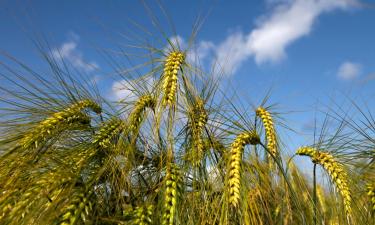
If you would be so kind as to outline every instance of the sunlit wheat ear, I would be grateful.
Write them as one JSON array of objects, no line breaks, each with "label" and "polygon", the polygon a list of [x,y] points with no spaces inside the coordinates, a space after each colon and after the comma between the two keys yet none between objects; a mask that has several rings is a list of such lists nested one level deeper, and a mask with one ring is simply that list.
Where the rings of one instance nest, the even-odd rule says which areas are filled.
[{"label": "sunlit wheat ear", "polygon": [[113,143],[112,144],[112,139],[117,135],[121,133],[125,128],[125,124],[121,119],[117,118],[113,118],[108,121],[105,122],[100,128],[97,134],[95,135],[92,143],[97,145],[103,148],[109,148]]},{"label": "sunlit wheat ear", "polygon": [[147,205],[149,206],[145,206],[137,207],[134,211],[134,216],[133,223],[131,224],[138,225],[149,225],[153,224],[152,217],[154,208],[153,205]]},{"label": "sunlit wheat ear", "polygon": [[351,212],[351,201],[352,203],[351,193],[348,186],[348,179],[347,174],[344,170],[343,166],[335,160],[333,156],[328,153],[319,151],[313,148],[309,147],[302,147],[297,150],[296,154],[299,155],[309,156],[313,163],[321,165],[327,172],[330,176],[333,182],[336,186],[342,196],[345,208],[345,210],[349,215]]},{"label": "sunlit wheat ear", "polygon": [[156,101],[156,100],[153,96],[149,95],[144,95],[139,98],[134,107],[134,108],[129,117],[128,126],[129,131],[136,133],[138,132],[139,128],[143,121],[145,116],[146,109],[149,108],[153,110],[155,109]]},{"label": "sunlit wheat ear", "polygon": [[184,54],[181,52],[176,51],[169,53],[169,54],[166,59],[164,66],[163,79],[162,83],[163,87],[163,92],[162,105],[164,106],[168,105],[171,106],[175,104],[176,94],[178,83],[177,84],[178,78],[178,73],[180,69],[181,71],[181,66],[184,62],[185,58]]},{"label": "sunlit wheat ear", "polygon": [[253,131],[245,132],[238,135],[231,145],[229,161],[229,169],[228,173],[229,175],[228,179],[229,191],[229,202],[232,206],[237,207],[239,203],[240,193],[241,169],[241,164],[244,147],[249,144],[256,145],[260,143],[260,139],[258,135]]},{"label": "sunlit wheat ear", "polygon": [[81,112],[84,108],[89,108],[97,113],[101,113],[101,107],[96,103],[90,100],[82,100],[59,112],[54,113],[53,115],[42,121],[29,133],[22,139],[20,144],[25,148],[38,148],[39,144],[46,141],[48,138],[52,137],[60,130],[64,127],[68,127],[75,124],[90,124],[90,118],[85,114]]},{"label": "sunlit wheat ear", "polygon": [[266,134],[267,143],[267,147],[271,154],[275,157],[277,154],[277,142],[275,129],[273,120],[271,115],[268,111],[261,107],[258,107],[257,111],[256,109],[256,115],[261,118]]},{"label": "sunlit wheat ear", "polygon": [[165,182],[166,189],[164,195],[164,210],[162,222],[163,225],[170,225],[174,224],[177,208],[177,201],[181,193],[182,177],[179,169],[177,165],[171,163],[167,167]]},{"label": "sunlit wheat ear", "polygon": [[82,192],[73,194],[69,204],[63,209],[63,213],[59,220],[59,224],[62,225],[66,225],[85,224],[90,218],[89,216],[92,211],[92,203],[90,199],[92,193],[93,192],[89,191],[86,193]]},{"label": "sunlit wheat ear", "polygon": [[90,117],[83,113],[78,111],[72,111],[64,111],[55,113],[50,117],[41,122],[30,132],[26,134],[20,142],[20,145],[26,149],[31,148],[37,148],[64,128],[67,129],[76,127],[78,125],[88,125],[90,122]]},{"label": "sunlit wheat ear", "polygon": [[375,214],[375,183],[371,184],[368,184],[367,187],[367,194],[369,197],[371,203],[372,209],[372,210]]},{"label": "sunlit wheat ear", "polygon": [[193,165],[196,166],[200,165],[200,164],[204,150],[205,144],[202,138],[202,134],[204,130],[204,128],[208,120],[208,116],[206,111],[204,107],[204,102],[200,99],[198,99],[192,109],[189,113],[189,124],[192,134],[192,141]]}]

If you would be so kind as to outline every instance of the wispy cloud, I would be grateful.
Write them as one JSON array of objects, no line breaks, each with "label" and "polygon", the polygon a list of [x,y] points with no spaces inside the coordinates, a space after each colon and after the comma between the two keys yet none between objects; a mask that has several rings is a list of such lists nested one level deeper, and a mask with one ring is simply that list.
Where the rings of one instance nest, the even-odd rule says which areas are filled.
[{"label": "wispy cloud", "polygon": [[362,65],[361,64],[347,61],[347,62],[342,63],[339,67],[337,73],[338,78],[342,79],[343,80],[351,80],[357,78],[360,74],[362,69]]},{"label": "wispy cloud", "polygon": [[216,60],[221,67],[224,73],[235,73],[245,61],[253,56],[257,64],[269,62],[273,63],[281,60],[286,57],[286,51],[287,47],[297,40],[309,34],[312,30],[314,23],[321,14],[340,9],[347,9],[355,5],[356,0],[279,0],[275,1],[273,0],[271,10],[267,13],[259,18],[257,25],[253,30],[246,34],[238,31],[231,34],[222,42],[216,45],[214,50],[216,54]]},{"label": "wispy cloud", "polygon": [[85,72],[91,72],[99,68],[99,65],[95,62],[91,61],[89,62],[84,59],[83,54],[78,48],[79,39],[79,35],[73,34],[69,36],[69,40],[62,44],[60,47],[54,49],[53,48],[51,53],[54,58],[68,62],[77,69],[81,70]]}]

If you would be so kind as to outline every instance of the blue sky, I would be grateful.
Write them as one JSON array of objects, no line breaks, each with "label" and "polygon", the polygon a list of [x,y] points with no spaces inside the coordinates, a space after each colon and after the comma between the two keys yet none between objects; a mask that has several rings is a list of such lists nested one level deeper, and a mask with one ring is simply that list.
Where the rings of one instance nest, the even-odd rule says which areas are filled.
[{"label": "blue sky", "polygon": [[[374,106],[375,84],[375,8],[369,5],[370,1],[348,0],[264,0],[242,1],[190,1],[168,1],[161,1],[176,28],[176,35],[172,32],[158,5],[151,1],[147,1],[149,6],[158,18],[167,35],[184,43],[191,33],[192,27],[198,15],[202,14],[207,17],[196,39],[196,52],[207,67],[214,61],[219,63],[222,70],[227,72],[223,82],[230,81],[240,94],[252,99],[255,104],[260,102],[267,92],[272,89],[270,103],[278,103],[280,112],[294,112],[286,117],[291,127],[298,131],[309,132],[318,106],[347,102],[348,98]],[[43,69],[42,63],[31,40],[43,34],[51,47],[51,53],[59,51],[63,58],[98,81],[102,92],[106,96],[122,95],[115,88],[120,81],[108,76],[112,69],[97,49],[109,49],[117,43],[129,43],[120,33],[137,32],[129,21],[134,20],[151,32],[158,32],[152,24],[142,3],[137,1],[0,1],[0,50],[5,51],[28,63],[32,68]],[[312,144],[301,138],[297,138],[294,143],[289,143],[292,148],[302,144]]]}]

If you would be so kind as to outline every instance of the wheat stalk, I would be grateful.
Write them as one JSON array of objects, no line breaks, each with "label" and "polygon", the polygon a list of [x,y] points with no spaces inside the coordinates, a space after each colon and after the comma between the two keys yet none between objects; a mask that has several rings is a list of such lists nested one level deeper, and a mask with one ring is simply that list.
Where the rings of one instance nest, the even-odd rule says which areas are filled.
[{"label": "wheat stalk", "polygon": [[200,99],[197,99],[192,109],[189,113],[189,125],[191,129],[192,133],[193,161],[193,166],[197,166],[200,165],[200,161],[201,161],[205,146],[205,144],[202,138],[202,134],[204,130],[204,128],[208,120],[208,116],[206,111],[204,107],[204,103],[202,99],[198,98]]},{"label": "wheat stalk", "polygon": [[273,120],[271,114],[265,109],[261,107],[258,107],[256,111],[256,115],[261,118],[263,124],[265,129],[267,142],[267,148],[274,157],[277,155],[277,142],[275,129]]},{"label": "wheat stalk", "polygon": [[111,146],[113,138],[120,133],[121,133],[125,126],[124,122],[120,119],[116,118],[113,118],[103,124],[96,135],[94,137],[93,144],[97,144],[99,146],[103,148],[107,148]]},{"label": "wheat stalk", "polygon": [[255,145],[260,143],[259,137],[254,130],[249,132],[245,132],[238,135],[231,145],[230,153],[229,166],[229,173],[228,171],[229,177],[228,181],[229,187],[229,202],[232,206],[237,207],[239,202],[240,194],[241,165],[242,157],[245,145],[252,144],[250,145]]},{"label": "wheat stalk", "polygon": [[328,173],[339,191],[343,199],[345,210],[347,214],[351,214],[351,203],[352,199],[351,197],[351,193],[348,186],[348,178],[346,173],[342,165],[335,160],[333,156],[328,153],[319,151],[313,148],[309,147],[302,147],[297,150],[296,154],[299,155],[309,156],[313,163],[321,165]]},{"label": "wheat stalk", "polygon": [[166,189],[164,195],[164,209],[162,225],[170,225],[174,224],[175,217],[177,209],[177,201],[180,195],[181,190],[182,178],[178,166],[172,163],[170,163],[167,167],[166,175],[165,180]]},{"label": "wheat stalk", "polygon": [[171,106],[175,104],[176,92],[177,88],[178,72],[180,70],[185,58],[183,53],[181,52],[176,51],[172,52],[168,55],[164,65],[163,85],[163,89],[164,95],[162,101],[163,106],[169,105]]},{"label": "wheat stalk", "polygon": [[147,108],[154,110],[156,104],[156,100],[153,96],[149,95],[144,95],[140,97],[136,103],[134,108],[129,117],[128,128],[130,132],[136,133],[139,129],[139,127],[143,121],[145,114],[146,107]]}]

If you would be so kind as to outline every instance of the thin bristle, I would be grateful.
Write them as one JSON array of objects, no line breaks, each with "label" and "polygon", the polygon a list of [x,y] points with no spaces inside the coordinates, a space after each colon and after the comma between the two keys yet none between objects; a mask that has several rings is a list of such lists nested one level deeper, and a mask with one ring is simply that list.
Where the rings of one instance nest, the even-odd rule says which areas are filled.
[{"label": "thin bristle", "polygon": [[228,181],[229,189],[229,202],[232,206],[237,207],[239,203],[240,195],[241,166],[242,156],[244,148],[247,144],[256,145],[260,143],[259,136],[253,131],[249,132],[246,132],[239,134],[231,145],[229,164],[229,173],[228,171],[229,177]]},{"label": "thin bristle", "polygon": [[163,84],[163,89],[164,95],[162,100],[162,104],[165,106],[168,105],[172,106],[175,102],[177,88],[178,72],[181,68],[182,63],[183,65],[184,59],[184,54],[181,52],[171,52],[167,57],[167,58],[164,65]]},{"label": "thin bristle", "polygon": [[351,197],[351,193],[348,186],[348,178],[346,173],[342,165],[335,160],[333,156],[328,153],[319,151],[313,148],[309,147],[302,147],[297,150],[296,155],[302,155],[309,156],[313,163],[321,165],[327,171],[340,193],[343,198],[344,206],[345,206],[345,210],[349,215],[351,212],[351,203],[352,199]]}]

